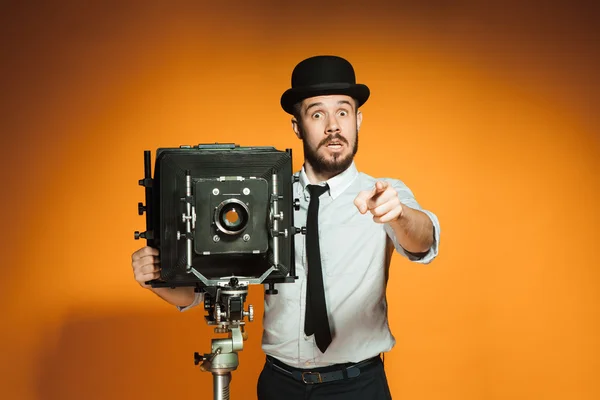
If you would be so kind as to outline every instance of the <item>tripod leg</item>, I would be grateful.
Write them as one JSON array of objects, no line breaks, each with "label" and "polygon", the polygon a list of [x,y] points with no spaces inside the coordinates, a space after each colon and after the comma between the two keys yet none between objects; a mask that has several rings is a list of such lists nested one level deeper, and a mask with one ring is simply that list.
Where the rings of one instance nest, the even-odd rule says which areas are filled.
[{"label": "tripod leg", "polygon": [[223,374],[213,373],[214,400],[230,400],[230,385],[232,374],[229,372]]}]

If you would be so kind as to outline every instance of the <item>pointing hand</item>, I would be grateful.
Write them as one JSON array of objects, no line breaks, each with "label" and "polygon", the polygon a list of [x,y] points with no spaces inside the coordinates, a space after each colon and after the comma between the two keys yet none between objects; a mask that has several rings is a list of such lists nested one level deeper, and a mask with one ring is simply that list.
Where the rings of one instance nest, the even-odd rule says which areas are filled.
[{"label": "pointing hand", "polygon": [[396,191],[388,182],[382,181],[378,181],[372,190],[361,191],[355,199],[354,204],[363,215],[369,210],[373,216],[373,220],[378,223],[387,223],[398,219],[402,216],[403,208]]}]

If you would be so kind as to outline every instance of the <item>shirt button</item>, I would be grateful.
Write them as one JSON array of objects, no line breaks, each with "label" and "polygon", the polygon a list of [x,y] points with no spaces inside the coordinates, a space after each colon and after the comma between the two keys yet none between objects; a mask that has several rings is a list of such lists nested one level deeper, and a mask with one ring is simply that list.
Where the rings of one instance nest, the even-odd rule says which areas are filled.
[{"label": "shirt button", "polygon": [[308,361],[306,361],[305,364],[306,366],[310,366],[310,362]]}]

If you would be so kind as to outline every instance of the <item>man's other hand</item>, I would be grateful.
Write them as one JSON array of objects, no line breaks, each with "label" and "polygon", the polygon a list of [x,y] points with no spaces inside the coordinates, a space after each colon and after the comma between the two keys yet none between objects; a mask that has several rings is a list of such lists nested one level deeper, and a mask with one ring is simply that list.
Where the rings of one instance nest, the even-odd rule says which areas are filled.
[{"label": "man's other hand", "polygon": [[132,254],[132,266],[135,280],[144,288],[150,288],[150,285],[147,285],[146,282],[160,277],[159,255],[159,251],[154,248],[146,246],[138,250]]}]

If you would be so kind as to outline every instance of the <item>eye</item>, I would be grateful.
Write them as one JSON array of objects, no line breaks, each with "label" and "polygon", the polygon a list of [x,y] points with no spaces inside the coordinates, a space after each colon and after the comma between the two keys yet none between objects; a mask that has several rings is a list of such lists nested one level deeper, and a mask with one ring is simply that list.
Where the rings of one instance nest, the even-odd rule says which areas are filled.
[{"label": "eye", "polygon": [[323,117],[323,113],[321,112],[317,112],[312,115],[313,120],[314,119],[321,119]]},{"label": "eye", "polygon": [[349,113],[345,110],[341,110],[339,113],[340,116],[347,116],[348,114]]}]

